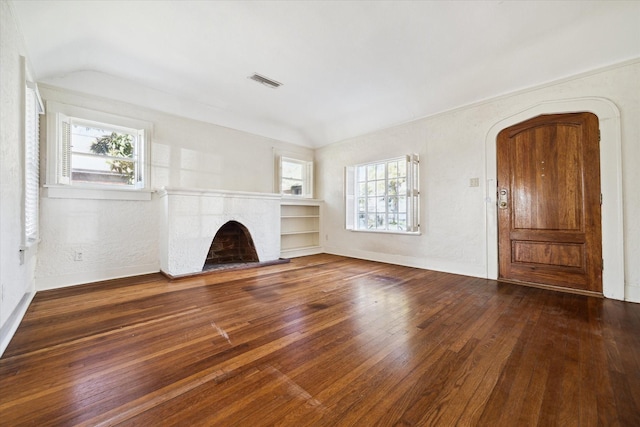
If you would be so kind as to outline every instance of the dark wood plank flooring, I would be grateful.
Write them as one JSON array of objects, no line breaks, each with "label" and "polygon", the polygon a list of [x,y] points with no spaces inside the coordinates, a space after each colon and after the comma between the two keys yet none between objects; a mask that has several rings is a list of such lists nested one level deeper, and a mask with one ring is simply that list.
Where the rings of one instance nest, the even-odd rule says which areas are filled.
[{"label": "dark wood plank flooring", "polygon": [[171,281],[158,274],[38,293],[0,362],[0,426],[74,426],[130,425],[135,426],[195,425],[214,426],[371,426],[376,425],[463,426],[640,426],[640,305],[500,283],[493,281],[327,255],[296,258],[291,263],[248,270],[223,272]]}]

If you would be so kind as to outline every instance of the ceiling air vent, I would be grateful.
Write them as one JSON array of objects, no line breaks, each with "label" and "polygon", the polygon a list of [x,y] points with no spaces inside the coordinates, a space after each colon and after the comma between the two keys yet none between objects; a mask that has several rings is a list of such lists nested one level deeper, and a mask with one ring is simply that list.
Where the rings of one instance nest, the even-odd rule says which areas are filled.
[{"label": "ceiling air vent", "polygon": [[255,73],[251,76],[249,76],[249,79],[251,79],[268,87],[273,88],[277,88],[283,84],[281,83],[256,73]]}]

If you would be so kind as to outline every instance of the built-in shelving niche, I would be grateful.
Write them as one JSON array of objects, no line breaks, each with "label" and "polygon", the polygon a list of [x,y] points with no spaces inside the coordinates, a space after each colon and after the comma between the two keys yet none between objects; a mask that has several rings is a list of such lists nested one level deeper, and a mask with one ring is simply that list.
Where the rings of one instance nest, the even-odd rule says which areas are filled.
[{"label": "built-in shelving niche", "polygon": [[322,202],[318,200],[306,199],[294,200],[296,199],[286,199],[281,202],[281,257],[288,258],[315,254],[323,252],[320,242],[321,231],[320,224],[322,206]]}]

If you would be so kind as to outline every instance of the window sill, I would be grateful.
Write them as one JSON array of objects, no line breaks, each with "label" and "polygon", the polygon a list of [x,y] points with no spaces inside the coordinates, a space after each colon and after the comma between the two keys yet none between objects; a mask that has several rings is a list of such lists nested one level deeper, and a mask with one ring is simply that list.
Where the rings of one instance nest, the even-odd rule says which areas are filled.
[{"label": "window sill", "polygon": [[145,190],[113,189],[86,187],[60,186],[56,185],[52,186],[45,185],[43,191],[43,197],[48,198],[73,199],[117,200],[142,201],[146,201],[151,200],[152,190]]},{"label": "window sill", "polygon": [[283,195],[282,194],[281,199],[284,203],[315,203],[322,202],[322,200],[320,199],[315,199],[311,197],[293,196],[287,195]]},{"label": "window sill", "polygon": [[400,235],[413,236],[419,236],[422,234],[420,231],[414,232],[393,231],[385,230],[373,230],[353,229],[347,229],[347,231],[355,232],[360,233],[386,234]]},{"label": "window sill", "polygon": [[22,243],[19,247],[19,251],[22,252],[26,251],[33,247],[37,246],[40,242],[40,238],[36,238],[38,239],[29,239],[25,242]]},{"label": "window sill", "polygon": [[282,194],[282,199],[287,200],[315,200],[312,196],[298,195]]}]

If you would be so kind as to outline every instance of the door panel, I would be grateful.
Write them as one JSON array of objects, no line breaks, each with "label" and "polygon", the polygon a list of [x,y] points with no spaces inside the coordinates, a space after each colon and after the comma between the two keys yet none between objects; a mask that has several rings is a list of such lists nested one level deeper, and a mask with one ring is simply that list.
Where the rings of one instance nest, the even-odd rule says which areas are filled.
[{"label": "door panel", "polygon": [[571,288],[602,293],[601,268],[602,264],[598,119],[590,113],[569,114],[540,116],[501,131],[497,143],[499,207],[498,212],[499,244],[499,279],[510,280]]},{"label": "door panel", "polygon": [[532,242],[513,240],[513,261],[517,263],[545,264],[558,266],[577,267],[584,267],[584,246],[583,244],[536,242]]}]

